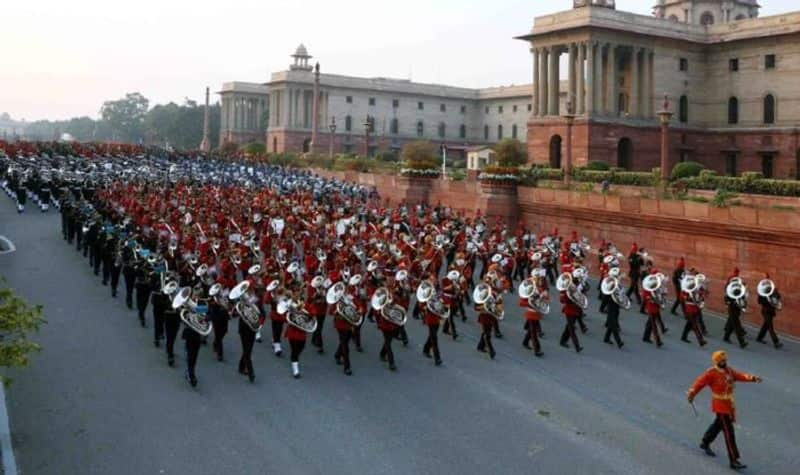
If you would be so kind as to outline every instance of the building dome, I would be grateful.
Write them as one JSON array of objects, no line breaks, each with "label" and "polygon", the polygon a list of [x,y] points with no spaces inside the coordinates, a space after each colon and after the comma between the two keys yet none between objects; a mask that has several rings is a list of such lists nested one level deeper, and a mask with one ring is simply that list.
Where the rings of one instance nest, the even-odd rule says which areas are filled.
[{"label": "building dome", "polygon": [[658,18],[685,23],[709,26],[748,19],[757,18],[760,7],[756,0],[659,0],[654,7],[654,15]]},{"label": "building dome", "polygon": [[314,68],[309,64],[309,60],[313,57],[308,54],[307,48],[301,43],[297,48],[294,54],[290,56],[294,59],[294,63],[290,65],[290,70],[295,71],[310,71]]},{"label": "building dome", "polygon": [[309,57],[309,55],[306,47],[302,44],[300,44],[297,48],[293,56],[296,57]]}]

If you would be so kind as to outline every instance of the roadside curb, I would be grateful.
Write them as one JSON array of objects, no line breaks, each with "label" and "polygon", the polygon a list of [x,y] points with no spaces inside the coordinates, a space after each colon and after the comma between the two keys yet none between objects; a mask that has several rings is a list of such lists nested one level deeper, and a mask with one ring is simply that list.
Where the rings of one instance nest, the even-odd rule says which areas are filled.
[{"label": "roadside curb", "polygon": [[0,234],[0,255],[5,254],[11,253],[17,250],[12,241],[6,237]]},{"label": "roadside curb", "polygon": [[2,459],[2,470],[4,475],[18,475],[17,466],[13,450],[5,393],[5,385],[0,382],[0,456]]}]

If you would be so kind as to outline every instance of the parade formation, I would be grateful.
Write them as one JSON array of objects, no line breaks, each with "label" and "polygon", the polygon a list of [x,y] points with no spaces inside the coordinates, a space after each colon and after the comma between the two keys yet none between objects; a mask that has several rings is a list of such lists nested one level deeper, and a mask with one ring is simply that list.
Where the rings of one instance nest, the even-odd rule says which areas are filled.
[{"label": "parade formation", "polygon": [[[405,326],[418,323],[428,328],[422,355],[440,367],[446,356],[446,339],[459,340],[458,328],[469,323],[466,308],[473,305],[481,335],[476,351],[495,359],[494,338],[503,338],[503,325],[524,325],[523,346],[536,357],[544,356],[542,322],[558,304],[565,321],[559,344],[580,354],[587,329],[585,321],[594,282],[597,305],[606,316],[604,342],[623,349],[620,312],[637,308],[645,316],[642,340],[661,348],[669,331],[662,316],[673,298],[672,314],[681,309],[685,320],[680,339],[688,343],[691,334],[701,347],[710,341],[702,310],[709,295],[706,276],[680,258],[670,278],[659,269],[647,250],[632,244],[627,256],[612,242],[593,243],[574,232],[562,236],[558,229],[537,235],[524,223],[507,223],[479,214],[465,217],[443,206],[386,204],[375,189],[318,177],[311,172],[240,161],[225,161],[188,154],[158,153],[137,147],[47,154],[32,146],[0,161],[0,182],[20,213],[60,211],[63,240],[87,258],[92,272],[137,315],[139,326],[151,329],[155,348],[164,347],[167,365],[175,365],[175,347],[179,333],[186,347],[186,379],[191,386],[198,386],[197,354],[207,343],[219,362],[236,353],[239,373],[253,383],[257,373],[252,356],[256,342],[267,340],[272,354],[282,358],[288,345],[290,376],[301,378],[301,362],[308,340],[316,353],[325,354],[335,347],[331,364],[349,376],[355,374],[350,351],[364,352],[361,327],[375,324],[383,337],[378,358],[392,372],[400,366],[392,345],[410,345]],[[710,444],[723,431],[732,468],[742,468],[734,436],[733,382],[761,380],[728,368],[725,352],[716,352],[713,367],[698,379],[687,394],[690,402],[706,385],[712,389],[716,420],[702,440],[701,449],[713,456]],[[723,298],[729,311],[723,341],[735,336],[742,349],[749,344],[740,316],[749,309],[750,290],[735,268],[728,277]],[[763,344],[768,334],[776,348],[782,347],[772,323],[782,306],[777,284],[767,274],[755,287],[764,325],[755,339]],[[524,311],[523,322],[509,322],[504,305],[519,305]],[[600,273],[593,282],[588,271],[589,259],[597,259]],[[226,337],[232,324],[240,337],[236,351]],[[339,341],[324,341],[325,324],[334,327]]]}]

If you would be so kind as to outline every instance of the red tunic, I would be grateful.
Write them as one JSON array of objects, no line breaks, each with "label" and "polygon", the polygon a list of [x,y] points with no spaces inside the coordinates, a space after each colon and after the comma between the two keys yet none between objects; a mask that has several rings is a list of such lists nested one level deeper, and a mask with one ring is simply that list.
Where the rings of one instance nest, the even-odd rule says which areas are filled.
[{"label": "red tunic", "polygon": [[707,386],[712,390],[711,409],[714,413],[730,415],[735,419],[735,410],[734,387],[736,381],[745,382],[754,382],[758,379],[752,375],[738,372],[730,368],[724,368],[712,367],[699,377],[697,379],[687,393],[692,399],[704,388]]},{"label": "red tunic", "polygon": [[560,294],[560,301],[562,305],[562,313],[564,313],[565,317],[579,317],[583,311],[580,307],[570,300],[565,291],[561,291]]}]

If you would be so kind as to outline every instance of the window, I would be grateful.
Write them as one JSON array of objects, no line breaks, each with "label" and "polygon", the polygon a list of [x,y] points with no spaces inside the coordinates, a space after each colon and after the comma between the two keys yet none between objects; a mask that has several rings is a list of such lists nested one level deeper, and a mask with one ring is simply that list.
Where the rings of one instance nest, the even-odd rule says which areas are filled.
[{"label": "window", "polygon": [[738,99],[735,97],[730,97],[728,104],[728,124],[738,124],[739,107],[738,103]]},{"label": "window", "polygon": [[769,54],[765,56],[765,69],[773,69],[775,68],[776,60],[776,56],[773,54]]},{"label": "window", "polygon": [[710,26],[714,24],[715,20],[713,14],[710,12],[705,12],[701,15],[700,20],[700,24],[706,26]]},{"label": "window", "polygon": [[393,108],[398,108],[399,106],[399,100],[397,99],[393,99],[392,104]]},{"label": "window", "polygon": [[518,107],[519,106],[515,105],[514,104],[512,112],[516,113],[518,111]]},{"label": "window", "polygon": [[440,112],[446,112],[446,105],[444,104],[440,104]]},{"label": "window", "polygon": [[498,106],[498,113],[501,114],[503,113],[504,109],[505,108],[501,105],[502,106]]},{"label": "window", "polygon": [[727,176],[737,176],[737,157],[736,153],[727,153],[725,161],[725,172]]},{"label": "window", "polygon": [[446,134],[446,124],[443,122],[439,124],[438,129],[438,135],[440,138],[444,138]]},{"label": "window", "polygon": [[502,125],[498,125],[497,134],[497,138],[498,140],[502,140],[503,138],[503,127]]},{"label": "window", "polygon": [[683,123],[687,123],[689,114],[688,108],[689,108],[687,96],[684,95],[680,97],[679,104],[679,122]]},{"label": "window", "polygon": [[484,127],[484,140],[489,140],[489,127],[490,126],[486,125]]},{"label": "window", "polygon": [[489,106],[486,106],[485,109],[485,114],[489,114]]},{"label": "window", "polygon": [[679,19],[677,15],[673,14],[669,16],[669,21],[675,22],[679,22]]},{"label": "window", "polygon": [[463,123],[460,127],[459,133],[459,137],[462,139],[465,139],[466,137],[466,127]]},{"label": "window", "polygon": [[374,97],[370,97],[372,98],[369,98],[369,106],[375,106],[376,104],[376,99]]},{"label": "window", "polygon": [[774,124],[776,115],[775,112],[775,97],[771,94],[769,94],[764,98],[763,105],[764,124]]},{"label": "window", "polygon": [[769,154],[762,157],[762,171],[764,178],[768,179],[772,179],[774,175],[774,159],[773,155]]},{"label": "window", "polygon": [[513,139],[517,139],[518,137],[518,128],[516,124],[515,123],[512,127],[512,137]]},{"label": "window", "polygon": [[528,104],[527,107],[527,111],[530,112],[532,111],[532,104]]},{"label": "window", "polygon": [[352,117],[348,115],[345,119],[345,130],[349,132],[350,131],[352,130]]},{"label": "window", "polygon": [[353,103],[353,99],[352,96],[346,96],[346,103],[351,104]]},{"label": "window", "polygon": [[418,102],[418,110],[424,110],[424,102]]},{"label": "window", "polygon": [[466,106],[462,105],[460,108],[460,110],[461,114],[465,114],[466,112]]},{"label": "window", "polygon": [[391,121],[390,126],[390,133],[395,135],[399,133],[399,122],[397,118],[393,118]]},{"label": "window", "polygon": [[680,58],[679,63],[679,67],[680,71],[688,71],[688,59],[684,58]]},{"label": "window", "polygon": [[740,71],[739,70],[739,62],[738,58],[731,58],[729,61],[729,71],[734,72]]},{"label": "window", "polygon": [[424,125],[423,121],[418,121],[417,126],[417,133],[418,137],[422,137],[424,134]]}]

